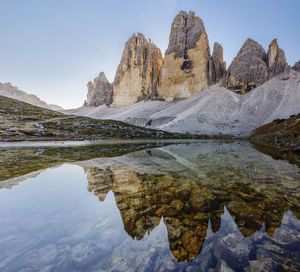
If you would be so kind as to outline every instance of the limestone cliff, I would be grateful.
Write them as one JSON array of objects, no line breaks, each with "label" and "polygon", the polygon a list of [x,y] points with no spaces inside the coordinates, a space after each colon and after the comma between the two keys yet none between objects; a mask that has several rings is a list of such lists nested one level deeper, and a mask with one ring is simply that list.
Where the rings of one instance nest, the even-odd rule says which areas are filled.
[{"label": "limestone cliff", "polygon": [[208,62],[210,58],[210,50],[207,35],[202,20],[192,12],[187,13],[182,10],[175,18],[172,24],[169,40],[169,45],[166,51],[164,60],[160,75],[158,90],[157,94],[159,98],[169,101],[180,98],[186,98],[191,96],[195,93],[209,86],[208,77]]},{"label": "limestone cliff", "polygon": [[147,97],[149,97],[156,92],[156,87],[160,70],[163,60],[160,49],[156,45],[151,42],[151,40],[147,41],[141,33],[136,34],[138,35],[133,34],[131,38],[126,42],[121,61],[117,69],[113,85],[113,96],[112,107],[118,107],[133,104]]},{"label": "limestone cliff", "polygon": [[113,90],[112,86],[108,81],[104,73],[100,72],[99,76],[94,79],[94,82],[88,82],[87,87],[88,87],[88,91],[86,103],[87,106],[91,106],[110,105],[112,102]]},{"label": "limestone cliff", "polygon": [[269,78],[271,78],[278,74],[282,73],[283,72],[287,72],[288,70],[288,66],[285,55],[284,51],[281,49],[279,47],[277,43],[277,39],[274,39],[269,46],[269,49],[267,55],[267,63],[270,70],[269,73]]},{"label": "limestone cliff", "polygon": [[239,93],[243,94],[249,91],[267,81],[269,76],[269,69],[266,62],[267,58],[267,55],[263,47],[255,41],[251,39],[247,39],[230,65],[226,74],[225,79],[223,83],[225,87]]},{"label": "limestone cliff", "polygon": [[218,42],[214,43],[214,47],[212,57],[210,57],[208,64],[208,80],[210,84],[213,84],[217,82],[223,77],[226,72],[226,62],[224,62],[223,57],[223,48]]},{"label": "limestone cliff", "polygon": [[281,73],[289,71],[289,67],[286,60],[284,51],[280,49],[277,43],[277,39],[275,39],[271,42],[267,54],[262,46],[252,39],[247,39],[230,65],[223,81],[223,85],[227,88],[241,94],[245,94],[268,80]]}]

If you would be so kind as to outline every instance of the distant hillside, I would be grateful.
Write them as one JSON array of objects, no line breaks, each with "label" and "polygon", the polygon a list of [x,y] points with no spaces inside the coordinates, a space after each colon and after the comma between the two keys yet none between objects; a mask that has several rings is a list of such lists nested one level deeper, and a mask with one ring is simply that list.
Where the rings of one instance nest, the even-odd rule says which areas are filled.
[{"label": "distant hillside", "polygon": [[59,111],[64,110],[63,108],[57,105],[53,104],[48,104],[48,105],[50,108],[51,109],[55,111]]},{"label": "distant hillside", "polygon": [[29,94],[21,90],[14,86],[10,83],[1,83],[0,81],[0,95],[19,100],[30,104],[36,106],[54,110],[62,110],[62,108],[56,105],[49,105],[45,102],[40,99],[35,95],[31,94]]}]

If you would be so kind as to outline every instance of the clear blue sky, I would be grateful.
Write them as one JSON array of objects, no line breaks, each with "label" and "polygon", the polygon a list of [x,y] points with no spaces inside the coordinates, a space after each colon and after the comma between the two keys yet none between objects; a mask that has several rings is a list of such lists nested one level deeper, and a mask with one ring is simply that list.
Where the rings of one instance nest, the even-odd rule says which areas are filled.
[{"label": "clear blue sky", "polygon": [[186,0],[182,1],[170,0],[153,0],[149,1],[139,0],[111,0],[107,1],[95,0],[0,0],[0,82],[10,82],[27,92],[36,94],[42,99],[49,103],[54,103],[68,108],[81,106],[86,96],[87,90],[86,83],[97,76],[100,71],[104,71],[110,81],[113,80],[116,68],[120,60],[124,44],[133,33],[140,32],[153,41],[164,52],[168,44],[169,34],[172,20],[180,10],[192,10],[203,19],[211,46],[216,41],[222,44],[224,51],[224,57],[228,66],[243,43],[249,37],[255,39],[267,50],[269,44],[273,38],[278,38],[279,46],[285,51],[288,62],[292,66],[300,57],[300,0],[253,0],[249,1],[237,0]]}]

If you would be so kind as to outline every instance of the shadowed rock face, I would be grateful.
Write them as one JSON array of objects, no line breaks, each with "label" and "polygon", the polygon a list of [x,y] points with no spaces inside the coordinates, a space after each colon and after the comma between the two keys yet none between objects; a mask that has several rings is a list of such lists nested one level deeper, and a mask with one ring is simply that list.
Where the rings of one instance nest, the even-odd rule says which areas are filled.
[{"label": "shadowed rock face", "polygon": [[293,69],[300,72],[300,61],[299,61],[295,63],[293,67]]},{"label": "shadowed rock face", "polygon": [[223,81],[223,86],[240,94],[245,94],[268,80],[281,73],[288,72],[288,64],[287,64],[284,51],[280,49],[277,43],[277,39],[275,39],[271,42],[267,54],[262,46],[252,39],[247,39],[230,65]]},{"label": "shadowed rock face", "polygon": [[226,62],[224,62],[223,57],[223,48],[220,44],[216,42],[214,45],[213,53],[212,57],[210,57],[208,64],[208,79],[210,84],[214,84],[218,82],[224,75],[226,72]]},{"label": "shadowed rock face", "polygon": [[92,106],[109,105],[112,103],[112,99],[113,91],[112,86],[108,81],[104,73],[102,72],[101,71],[98,77],[94,79],[94,82],[89,82],[87,86],[88,86],[88,91],[86,103],[87,106]]},{"label": "shadowed rock face", "polygon": [[232,62],[229,67],[223,84],[227,88],[239,93],[243,94],[262,84],[268,80],[269,70],[266,61],[268,56],[262,46],[255,41],[251,39],[247,39]]},{"label": "shadowed rock face", "polygon": [[269,78],[271,78],[278,74],[282,73],[283,72],[287,72],[288,70],[288,66],[285,55],[284,51],[281,49],[279,47],[277,43],[277,39],[274,39],[269,46],[269,49],[267,55],[267,63],[270,70],[269,73]]},{"label": "shadowed rock face", "polygon": [[175,18],[172,24],[168,48],[165,53],[164,63],[161,70],[158,91],[158,97],[170,101],[181,98],[186,98],[191,96],[196,92],[208,87],[207,69],[208,71],[208,62],[210,55],[209,45],[207,35],[202,20],[192,12],[187,13],[182,10]]},{"label": "shadowed rock face", "polygon": [[147,41],[141,33],[136,34],[138,35],[133,34],[131,38],[126,42],[121,61],[117,69],[113,85],[113,98],[112,107],[118,107],[133,104],[150,96],[156,91],[156,87],[161,66],[163,61],[160,49],[156,45],[151,42],[151,40]]}]

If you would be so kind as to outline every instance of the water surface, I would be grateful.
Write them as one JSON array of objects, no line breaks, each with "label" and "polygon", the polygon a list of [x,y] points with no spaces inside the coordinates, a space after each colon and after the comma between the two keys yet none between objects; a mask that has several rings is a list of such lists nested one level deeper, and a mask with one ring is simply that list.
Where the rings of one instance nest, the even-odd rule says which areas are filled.
[{"label": "water surface", "polygon": [[77,147],[3,147],[0,151],[0,245],[0,271],[225,271],[300,271],[300,168],[282,160],[276,160],[252,148],[248,142],[199,141],[195,143],[179,144],[144,143]]}]

